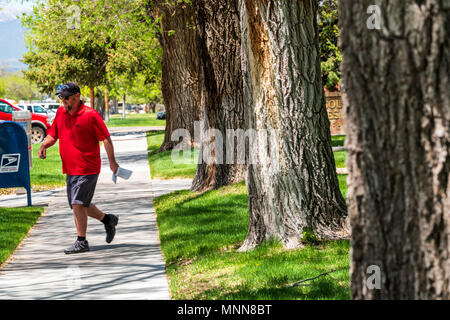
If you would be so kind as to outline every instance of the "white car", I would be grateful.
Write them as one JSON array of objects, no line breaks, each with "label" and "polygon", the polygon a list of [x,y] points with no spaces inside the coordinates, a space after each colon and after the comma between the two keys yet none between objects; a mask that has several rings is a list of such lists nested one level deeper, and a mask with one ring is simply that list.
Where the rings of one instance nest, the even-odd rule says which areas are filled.
[{"label": "white car", "polygon": [[54,110],[46,108],[41,104],[26,104],[24,105],[19,105],[20,108],[24,110],[31,111],[29,112],[34,113],[48,116],[50,120],[53,120],[56,115],[56,110]]},{"label": "white car", "polygon": [[57,109],[63,104],[56,103],[58,102],[54,102],[48,103],[48,102],[46,103],[41,103],[41,104],[44,108],[53,112],[56,114]]}]

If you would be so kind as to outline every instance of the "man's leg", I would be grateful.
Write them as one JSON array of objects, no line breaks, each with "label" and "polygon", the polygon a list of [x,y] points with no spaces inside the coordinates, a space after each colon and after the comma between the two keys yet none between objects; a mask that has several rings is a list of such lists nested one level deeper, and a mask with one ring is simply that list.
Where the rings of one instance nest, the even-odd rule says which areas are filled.
[{"label": "man's leg", "polygon": [[74,216],[77,232],[79,237],[86,237],[87,225],[87,217],[88,217],[85,209],[83,205],[73,204],[72,206],[73,208]]},{"label": "man's leg", "polygon": [[89,207],[84,208],[87,216],[94,218],[100,221],[104,224],[106,233],[106,242],[109,243],[113,240],[116,232],[116,226],[118,223],[118,216],[111,214],[106,214],[99,210],[94,204],[90,204]]},{"label": "man's leg", "polygon": [[67,192],[69,204],[73,210],[76,229],[77,229],[77,239],[73,245],[65,250],[63,251],[67,254],[78,253],[88,251],[90,250],[86,238],[88,219],[88,214],[83,204],[92,199],[93,191],[95,189],[95,185],[98,175],[82,176],[73,176],[67,175],[66,181],[67,185]]},{"label": "man's leg", "polygon": [[97,208],[94,204],[90,204],[90,206],[88,207],[83,207],[86,212],[86,215],[90,217],[94,218],[100,221],[102,221],[105,216],[105,214]]},{"label": "man's leg", "polygon": [[64,250],[65,254],[71,254],[76,253],[85,252],[90,250],[88,243],[86,239],[87,223],[87,216],[85,211],[82,205],[73,204],[72,207],[74,215],[74,218],[78,236],[77,241],[70,247]]}]

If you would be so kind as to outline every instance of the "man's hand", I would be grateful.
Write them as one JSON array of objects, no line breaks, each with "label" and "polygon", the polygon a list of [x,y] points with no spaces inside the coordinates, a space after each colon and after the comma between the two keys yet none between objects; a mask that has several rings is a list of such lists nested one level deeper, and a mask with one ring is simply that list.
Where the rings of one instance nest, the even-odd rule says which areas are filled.
[{"label": "man's hand", "polygon": [[109,160],[110,166],[111,171],[115,174],[116,174],[119,166],[115,159],[114,150],[114,149],[111,138],[109,137],[103,141],[103,144],[107,154]]},{"label": "man's hand", "polygon": [[46,149],[42,144],[38,152],[38,155],[40,159],[46,159]]},{"label": "man's hand", "polygon": [[118,163],[116,161],[112,161],[111,163],[110,161],[110,168],[113,173],[116,174],[119,167]]},{"label": "man's hand", "polygon": [[56,143],[57,139],[55,139],[51,136],[49,135],[47,135],[38,152],[38,155],[40,159],[46,159],[46,150],[50,147],[54,145]]}]

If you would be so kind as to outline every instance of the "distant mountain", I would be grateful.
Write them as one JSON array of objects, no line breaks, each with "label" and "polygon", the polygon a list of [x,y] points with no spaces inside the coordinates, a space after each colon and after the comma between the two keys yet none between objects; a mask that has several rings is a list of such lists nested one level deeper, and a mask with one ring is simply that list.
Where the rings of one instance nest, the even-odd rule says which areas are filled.
[{"label": "distant mountain", "polygon": [[26,52],[26,48],[24,40],[24,30],[19,19],[4,22],[0,22],[0,64],[8,67],[14,71],[25,69],[27,65],[25,65],[18,60],[22,58],[22,55]]}]

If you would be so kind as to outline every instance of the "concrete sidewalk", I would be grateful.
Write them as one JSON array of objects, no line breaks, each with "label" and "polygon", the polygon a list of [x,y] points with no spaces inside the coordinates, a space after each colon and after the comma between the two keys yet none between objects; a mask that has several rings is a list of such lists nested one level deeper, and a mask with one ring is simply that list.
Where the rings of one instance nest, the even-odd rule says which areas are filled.
[{"label": "concrete sidewalk", "polygon": [[110,244],[105,243],[105,231],[102,223],[89,217],[87,238],[91,248],[90,252],[73,255],[65,255],[63,250],[72,244],[77,236],[72,213],[68,206],[65,189],[60,190],[52,196],[49,206],[11,258],[0,271],[0,299],[163,299],[170,299],[164,261],[161,253],[153,201],[154,196],[182,189],[189,188],[191,180],[159,181],[151,181],[147,157],[146,133],[138,133],[113,135],[117,161],[122,167],[133,170],[133,176],[127,181],[120,179],[116,185],[112,183],[108,162],[102,146],[102,168],[93,202],[98,208],[106,213],[116,214],[120,217],[115,240]]}]

